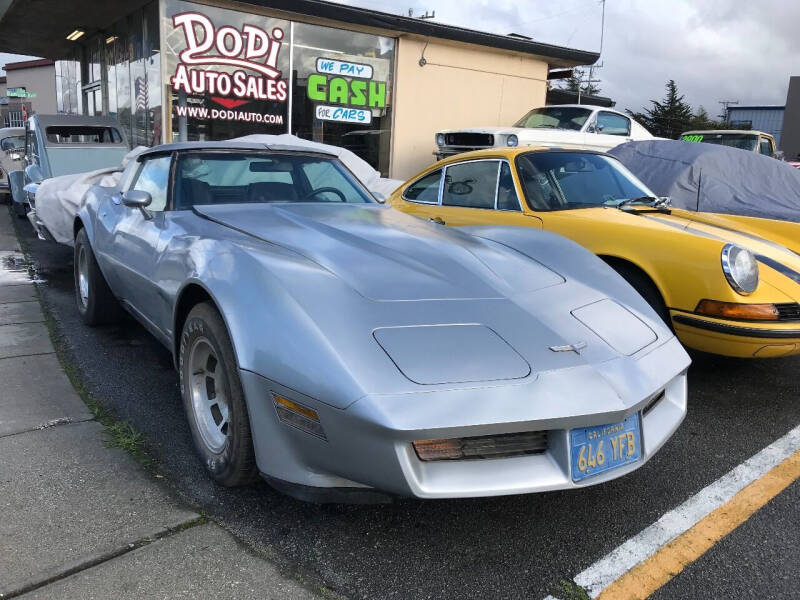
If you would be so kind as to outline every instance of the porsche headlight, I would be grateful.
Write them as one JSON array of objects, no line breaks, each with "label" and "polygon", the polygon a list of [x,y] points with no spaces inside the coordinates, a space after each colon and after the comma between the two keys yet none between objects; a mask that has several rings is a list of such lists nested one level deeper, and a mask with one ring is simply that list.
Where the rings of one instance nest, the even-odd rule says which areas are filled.
[{"label": "porsche headlight", "polygon": [[446,142],[446,139],[444,134],[439,132],[436,136],[436,142],[437,146],[444,146]]},{"label": "porsche headlight", "polygon": [[750,251],[734,244],[728,244],[723,248],[721,258],[723,271],[731,287],[738,293],[742,295],[748,295],[755,291],[759,282],[759,273],[756,259]]},{"label": "porsche headlight", "polygon": [[507,137],[506,143],[507,141],[507,146],[512,147],[514,147],[518,146],[518,139],[517,135],[513,134],[512,134]]}]

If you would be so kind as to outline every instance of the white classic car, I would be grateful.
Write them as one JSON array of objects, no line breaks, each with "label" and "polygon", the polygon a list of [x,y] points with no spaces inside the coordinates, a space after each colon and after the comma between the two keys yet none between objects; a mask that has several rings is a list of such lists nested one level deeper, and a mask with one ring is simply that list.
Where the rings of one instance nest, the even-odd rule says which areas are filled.
[{"label": "white classic car", "polygon": [[439,131],[434,138],[438,149],[434,153],[438,159],[468,151],[493,147],[520,146],[567,147],[607,151],[624,142],[655,139],[644,127],[623,113],[603,107],[588,105],[566,104],[534,108],[511,127],[484,127]]}]

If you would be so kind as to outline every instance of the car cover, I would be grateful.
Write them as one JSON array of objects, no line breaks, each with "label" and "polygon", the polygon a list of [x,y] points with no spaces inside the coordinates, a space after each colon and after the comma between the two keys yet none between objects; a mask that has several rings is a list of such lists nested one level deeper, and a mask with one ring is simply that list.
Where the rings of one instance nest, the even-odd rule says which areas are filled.
[{"label": "car cover", "polygon": [[800,170],[792,168],[788,163],[756,153],[734,148],[710,144],[669,140],[627,142],[608,152],[617,158],[658,196],[670,196],[674,207],[697,211],[737,215],[800,222]]},{"label": "car cover", "polygon": [[74,219],[80,209],[85,194],[94,185],[109,187],[116,187],[127,163],[134,159],[147,148],[142,145],[126,154],[120,166],[101,169],[85,173],[71,174],[46,179],[40,184],[35,196],[35,208],[27,217],[33,221],[37,219],[43,223],[56,242],[72,245]]},{"label": "car cover", "polygon": [[[45,180],[38,188],[35,199],[35,210],[28,216],[33,222],[36,218],[43,223],[56,242],[73,245],[73,227],[74,219],[80,209],[86,192],[94,185],[116,188],[126,164],[148,148],[140,146],[128,153],[119,167],[102,169],[86,173],[65,175]],[[397,180],[384,178],[365,161],[347,149],[302,139],[292,135],[264,135],[256,134],[230,140],[263,144],[274,150],[302,150],[322,152],[338,157],[353,174],[374,194],[380,199],[384,199],[404,182]]]}]

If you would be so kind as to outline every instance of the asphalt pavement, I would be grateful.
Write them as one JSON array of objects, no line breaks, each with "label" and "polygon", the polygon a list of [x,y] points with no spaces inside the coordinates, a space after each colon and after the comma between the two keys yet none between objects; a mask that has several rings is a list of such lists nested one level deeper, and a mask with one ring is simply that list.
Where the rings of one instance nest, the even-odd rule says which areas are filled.
[{"label": "asphalt pavement", "polygon": [[[470,500],[440,501],[401,500],[393,504],[373,506],[311,505],[283,496],[264,483],[234,490],[217,487],[206,476],[193,449],[178,390],[178,378],[167,350],[131,319],[118,326],[90,329],[81,324],[74,303],[71,248],[36,240],[25,222],[18,229],[34,262],[42,296],[60,335],[56,341],[89,393],[118,417],[132,423],[146,437],[148,452],[180,497],[223,525],[258,552],[348,597],[369,599],[542,598],[561,580],[568,580],[667,512],[800,423],[800,357],[755,361],[696,355],[690,373],[689,416],[674,437],[643,468],[612,482],[575,491]],[[657,594],[659,598],[732,597],[721,590],[734,590],[737,598],[797,598],[797,487],[796,483]],[[724,587],[722,579],[735,576],[759,584]]]}]

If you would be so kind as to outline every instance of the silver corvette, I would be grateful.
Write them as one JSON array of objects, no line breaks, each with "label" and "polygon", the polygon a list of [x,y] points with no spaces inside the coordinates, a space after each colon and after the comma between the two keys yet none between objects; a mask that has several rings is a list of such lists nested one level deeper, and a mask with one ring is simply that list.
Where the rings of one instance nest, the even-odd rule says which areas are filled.
[{"label": "silver corvette", "polygon": [[219,142],[163,145],[147,151],[128,166],[117,188],[92,187],[75,222],[75,286],[79,313],[88,325],[112,321],[124,307],[173,353],[192,436],[209,475],[222,485],[245,484],[260,475],[280,490],[306,500],[367,501],[393,495],[434,498],[502,495],[581,487],[619,477],[644,464],[674,432],[686,414],[688,357],[670,330],[634,290],[593,254],[560,236],[511,227],[448,228],[408,216],[377,202],[334,156],[286,145]]}]

